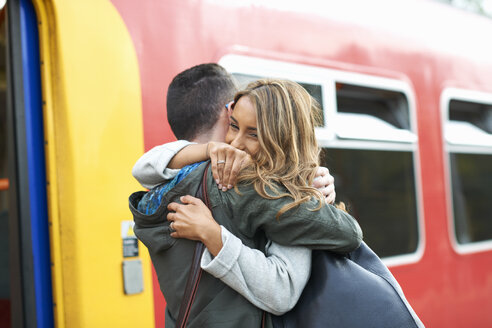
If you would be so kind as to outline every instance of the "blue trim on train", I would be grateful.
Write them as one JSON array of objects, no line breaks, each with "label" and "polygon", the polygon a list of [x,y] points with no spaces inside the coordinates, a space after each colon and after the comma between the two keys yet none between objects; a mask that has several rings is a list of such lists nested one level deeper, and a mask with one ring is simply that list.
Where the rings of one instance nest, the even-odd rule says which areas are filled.
[{"label": "blue trim on train", "polygon": [[44,135],[40,67],[39,40],[37,18],[33,4],[28,0],[20,0],[20,6],[23,77],[25,112],[29,186],[33,263],[36,306],[37,328],[54,327],[50,249],[46,187],[46,172],[44,146]]}]

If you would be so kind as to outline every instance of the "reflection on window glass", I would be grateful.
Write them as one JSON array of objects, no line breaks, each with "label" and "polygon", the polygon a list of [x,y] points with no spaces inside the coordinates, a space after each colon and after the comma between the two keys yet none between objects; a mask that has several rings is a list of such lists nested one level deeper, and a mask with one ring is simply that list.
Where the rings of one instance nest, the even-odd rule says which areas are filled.
[{"label": "reflection on window glass", "polygon": [[332,149],[324,148],[322,156],[322,165],[327,166],[335,178],[337,201],[343,201],[348,207],[349,212],[357,219],[363,230],[365,242],[381,257],[385,257],[416,252],[418,241],[417,210],[414,173],[412,152],[400,151],[395,151]]},{"label": "reflection on window glass", "polygon": [[[306,83],[295,81],[305,88],[312,97],[316,100],[319,105],[321,111],[319,112],[320,116],[316,123],[316,127],[320,127],[324,126],[324,118],[322,96],[322,89],[321,85]],[[240,89],[244,89],[249,83],[257,80],[263,78],[267,78],[269,77],[264,77],[235,73],[231,74],[236,78],[237,82]]]},{"label": "reflection on window glass", "polygon": [[492,155],[488,154],[476,154],[450,153],[450,165],[452,177],[452,187],[455,230],[458,243],[463,244],[474,242],[483,241],[492,239]]},{"label": "reflection on window glass", "polygon": [[345,113],[367,114],[378,118],[389,123],[397,128],[410,130],[410,119],[408,102],[406,96],[401,92],[359,86],[347,84],[336,83],[337,95],[337,102],[338,112]]},{"label": "reflection on window glass", "polygon": [[480,129],[488,133],[492,133],[492,105],[488,104],[477,103],[464,101],[455,100],[451,100],[449,104],[449,121],[458,121],[467,122],[472,124],[476,126]]},{"label": "reflection on window glass", "polygon": [[232,74],[236,80],[238,84],[239,89],[243,89],[246,88],[249,83],[257,80],[261,78],[260,76],[250,75],[235,73]]}]

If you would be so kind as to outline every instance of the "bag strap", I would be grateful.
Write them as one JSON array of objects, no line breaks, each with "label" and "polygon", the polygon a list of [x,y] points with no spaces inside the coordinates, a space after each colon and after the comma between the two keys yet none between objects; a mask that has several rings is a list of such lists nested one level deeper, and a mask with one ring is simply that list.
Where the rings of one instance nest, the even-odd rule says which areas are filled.
[{"label": "bag strap", "polygon": [[[201,268],[200,264],[202,255],[205,248],[204,244],[200,242],[197,242],[194,253],[185,289],[184,295],[182,300],[176,325],[176,327],[185,328],[187,323],[192,304],[193,304],[196,294],[203,270]],[[207,172],[211,162],[209,162],[206,167],[200,184],[198,188],[195,196],[203,200],[207,207],[211,210],[210,202],[208,197],[207,186]]]}]

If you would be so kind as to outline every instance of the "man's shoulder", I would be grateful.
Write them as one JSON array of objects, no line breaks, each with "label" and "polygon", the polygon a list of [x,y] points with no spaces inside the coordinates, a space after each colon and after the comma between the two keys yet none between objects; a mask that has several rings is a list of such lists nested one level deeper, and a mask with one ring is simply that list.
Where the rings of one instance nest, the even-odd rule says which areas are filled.
[{"label": "man's shoulder", "polygon": [[201,162],[199,163],[195,163],[182,168],[178,174],[178,182],[169,192],[169,194],[178,194],[182,195],[186,194],[190,194],[190,190],[195,190],[203,177],[204,173],[206,167],[208,162]]}]

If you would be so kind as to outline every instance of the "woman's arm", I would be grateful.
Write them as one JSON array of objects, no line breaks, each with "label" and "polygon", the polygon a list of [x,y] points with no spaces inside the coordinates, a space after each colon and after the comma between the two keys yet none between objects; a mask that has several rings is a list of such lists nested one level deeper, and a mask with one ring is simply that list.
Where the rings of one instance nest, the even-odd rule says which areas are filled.
[{"label": "woman's arm", "polygon": [[[279,220],[271,220],[271,212],[261,218],[255,215],[254,219],[255,223],[261,224],[262,229],[265,231],[267,238],[283,245],[303,246],[312,249],[318,249],[327,250],[341,254],[346,254],[353,251],[359,247],[363,237],[362,231],[357,221],[349,214],[330,205],[325,205],[318,211],[312,211],[305,207],[293,211],[287,215],[282,215]],[[259,223],[261,220],[263,224]]]},{"label": "woman's arm", "polygon": [[247,153],[223,142],[215,142],[211,141],[206,144],[195,144],[187,146],[177,153],[174,156],[167,167],[174,169],[183,167],[190,164],[210,159],[212,172],[215,180],[221,190],[226,191],[233,188],[236,182],[236,178],[241,168],[249,162],[250,158]]},{"label": "woman's arm", "polygon": [[242,295],[254,305],[261,309],[280,316],[294,307],[298,300],[309,278],[311,265],[311,252],[308,248],[283,246],[269,242],[266,249],[266,255],[260,251],[243,245],[240,239],[235,236],[222,226],[223,249],[214,257],[206,249],[202,257],[201,264],[203,269],[217,278]]},{"label": "woman's arm", "polygon": [[189,142],[185,140],[178,141],[165,144],[155,147],[146,153],[137,161],[132,170],[132,174],[139,182],[143,186],[150,189],[177,175],[180,169],[187,165],[210,159],[214,178],[219,186],[224,191],[232,188],[235,184],[237,175],[242,166],[249,162],[249,157],[245,152],[235,148],[225,143],[219,142],[211,142],[204,144],[198,144]]},{"label": "woman's arm", "polygon": [[185,140],[179,140],[177,141],[168,143],[154,147],[139,158],[132,170],[132,174],[139,183],[144,187],[150,189],[166,181],[175,177],[179,171],[178,169],[171,169],[167,167],[169,163],[175,155],[177,153],[182,149],[192,143]]},{"label": "woman's arm", "polygon": [[209,159],[209,155],[208,151],[209,143],[205,144],[191,144],[183,148],[173,156],[171,160],[168,165],[169,168],[174,169],[178,169],[182,168],[187,165],[207,160]]}]

